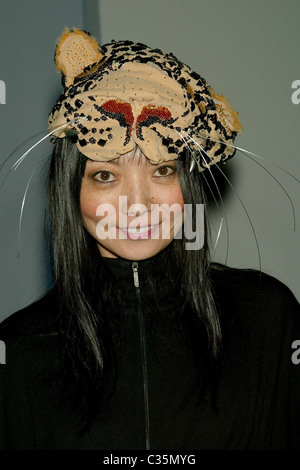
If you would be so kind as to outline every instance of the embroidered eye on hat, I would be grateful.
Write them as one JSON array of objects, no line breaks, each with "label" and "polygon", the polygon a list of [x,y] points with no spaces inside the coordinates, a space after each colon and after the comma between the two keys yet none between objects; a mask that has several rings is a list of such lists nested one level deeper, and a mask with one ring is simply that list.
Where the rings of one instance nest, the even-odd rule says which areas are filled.
[{"label": "embroidered eye on hat", "polygon": [[234,139],[242,127],[237,113],[233,111],[225,97],[216,94],[203,78],[180,61],[171,53],[167,54],[142,44],[129,41],[113,41],[100,47],[95,39],[88,33],[82,30],[66,28],[56,46],[55,59],[57,70],[62,74],[63,92],[49,115],[49,130],[55,138],[69,137],[74,141],[82,154],[95,161],[108,161],[128,152],[138,145],[146,157],[154,164],[178,158],[188,150],[192,153],[200,171],[218,162],[223,162],[235,154]]}]

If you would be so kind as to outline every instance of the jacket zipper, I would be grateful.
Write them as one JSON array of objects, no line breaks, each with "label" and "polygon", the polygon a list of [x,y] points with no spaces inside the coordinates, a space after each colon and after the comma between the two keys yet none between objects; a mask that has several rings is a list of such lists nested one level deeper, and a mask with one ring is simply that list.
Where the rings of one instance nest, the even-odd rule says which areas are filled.
[{"label": "jacket zipper", "polygon": [[149,400],[148,377],[147,357],[146,342],[146,338],[145,323],[142,311],[140,290],[138,268],[138,262],[132,262],[133,277],[136,293],[138,314],[139,324],[140,337],[141,351],[142,364],[143,382],[144,404],[145,422],[145,438],[146,450],[150,450],[150,431],[149,408]]}]

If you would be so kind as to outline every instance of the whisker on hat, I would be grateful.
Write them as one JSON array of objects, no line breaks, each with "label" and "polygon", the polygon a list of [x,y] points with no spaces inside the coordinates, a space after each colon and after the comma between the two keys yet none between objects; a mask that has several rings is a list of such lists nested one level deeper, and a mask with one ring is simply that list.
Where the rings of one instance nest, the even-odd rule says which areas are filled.
[{"label": "whisker on hat", "polygon": [[[251,160],[259,166],[266,172],[270,175],[273,180],[278,184],[287,197],[289,201],[291,207],[293,219],[293,223],[294,231],[296,231],[296,218],[294,205],[292,200],[289,194],[280,181],[267,168],[255,159],[259,159],[272,165],[292,178],[297,182],[300,183],[300,179],[279,165],[255,153],[237,146],[229,144],[224,144],[236,149],[238,151],[244,156],[245,156]],[[213,141],[221,142],[217,140],[210,137]]]},{"label": "whisker on hat", "polygon": [[[261,256],[258,240],[255,229],[248,211],[243,201],[238,193],[230,181],[225,174],[218,165],[216,165],[216,169],[220,172],[231,188],[238,199],[245,213],[250,225],[254,238],[257,251],[258,255],[259,268],[260,274],[262,269]],[[209,156],[199,144],[190,136],[189,137],[193,142],[200,150],[203,159],[205,164],[209,169],[209,166],[205,159],[203,154],[205,154],[209,159]]]},{"label": "whisker on hat", "polygon": [[[220,190],[212,172],[208,165],[208,170],[215,186],[222,205],[222,210],[220,207],[214,192],[205,176],[203,171],[201,176],[202,176],[212,196],[221,217],[221,220],[219,228],[212,253],[215,253],[220,236],[223,225],[223,221],[225,218],[226,236],[226,253],[225,257],[224,264],[226,264],[228,259],[229,253],[229,228],[227,216],[225,207],[223,199]],[[194,154],[195,153],[190,147],[187,141],[183,135],[179,131],[179,134],[186,144],[189,149],[191,155],[192,161],[196,163],[199,169],[200,168],[199,163]]]}]

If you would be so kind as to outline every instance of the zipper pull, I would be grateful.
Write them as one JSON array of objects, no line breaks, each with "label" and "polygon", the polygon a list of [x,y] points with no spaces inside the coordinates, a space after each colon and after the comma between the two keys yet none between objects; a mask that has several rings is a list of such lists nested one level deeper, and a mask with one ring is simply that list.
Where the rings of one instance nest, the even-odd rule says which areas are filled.
[{"label": "zipper pull", "polygon": [[138,268],[138,264],[137,262],[133,262],[132,264],[133,276],[134,281],[134,285],[136,288],[139,287],[139,283]]}]

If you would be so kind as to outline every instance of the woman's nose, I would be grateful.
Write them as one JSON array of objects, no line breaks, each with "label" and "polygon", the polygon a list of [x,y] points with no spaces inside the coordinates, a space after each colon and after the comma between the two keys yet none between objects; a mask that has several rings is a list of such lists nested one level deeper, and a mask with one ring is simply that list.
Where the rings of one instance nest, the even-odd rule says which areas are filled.
[{"label": "woman's nose", "polygon": [[122,195],[127,197],[122,197],[122,204],[121,211],[129,216],[139,216],[151,210],[151,199],[150,188],[146,178],[138,177],[138,175],[133,175],[124,185],[122,189]]}]

